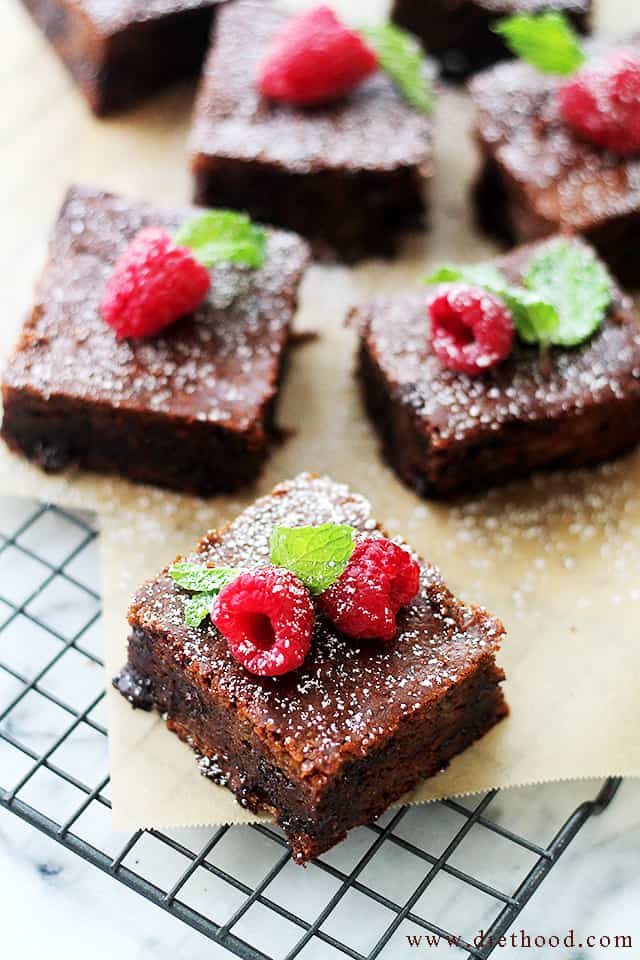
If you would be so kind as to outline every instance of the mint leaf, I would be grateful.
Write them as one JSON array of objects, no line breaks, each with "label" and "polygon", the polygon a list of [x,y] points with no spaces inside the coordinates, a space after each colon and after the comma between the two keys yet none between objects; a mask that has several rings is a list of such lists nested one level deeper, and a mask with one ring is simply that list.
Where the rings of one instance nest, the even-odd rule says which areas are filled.
[{"label": "mint leaf", "polygon": [[576,71],[586,59],[582,49],[580,39],[568,20],[562,13],[550,11],[537,14],[517,14],[499,20],[492,27],[493,31],[503,37],[507,46],[514,54],[544,73],[560,75],[567,75]]},{"label": "mint leaf", "polygon": [[556,308],[537,293],[510,284],[495,265],[481,263],[460,267],[446,265],[441,267],[426,279],[426,283],[463,282],[483,288],[504,301],[511,312],[518,335],[527,343],[549,342],[551,332],[558,326],[559,318]]},{"label": "mint leaf", "polygon": [[505,293],[504,298],[512,313],[517,332],[520,338],[527,343],[551,343],[551,334],[558,327],[559,317],[557,309],[550,303],[536,294],[520,287],[512,287]]},{"label": "mint leaf", "polygon": [[210,614],[215,594],[208,592],[204,592],[193,595],[185,605],[185,624],[192,627],[198,627],[206,617]]},{"label": "mint leaf", "polygon": [[248,216],[236,212],[224,210],[211,210],[204,212],[185,222],[177,231],[174,238],[176,244],[190,248],[197,259],[206,267],[210,268],[220,262],[240,263],[255,268],[261,267],[265,259],[266,241],[266,230],[252,223]]},{"label": "mint leaf", "polygon": [[574,346],[586,341],[603,322],[613,298],[613,286],[608,271],[589,248],[578,242],[559,238],[548,243],[532,257],[524,281],[527,288],[543,301],[553,304],[559,316],[559,323],[549,336],[549,341],[553,344],[563,346]]},{"label": "mint leaf", "polygon": [[353,552],[355,545],[353,527],[328,523],[317,526],[306,526],[294,528],[280,527],[274,528],[270,540],[270,559],[273,564],[290,570],[302,581],[312,594],[320,594],[339,578],[344,571]]},{"label": "mint leaf", "polygon": [[365,40],[375,51],[381,68],[388,75],[411,106],[426,114],[431,112],[433,105],[433,91],[431,82],[426,71],[426,62],[420,44],[412,34],[390,23],[362,28],[360,32]]},{"label": "mint leaf", "polygon": [[183,589],[194,592],[201,591],[216,593],[238,576],[239,570],[229,567],[221,567],[213,568],[185,561],[179,561],[169,568],[169,576]]},{"label": "mint leaf", "polygon": [[447,282],[464,282],[475,286],[479,286],[492,292],[506,289],[508,285],[506,279],[497,268],[490,264],[481,263],[457,267],[450,265],[443,265],[432,274],[424,279],[426,284],[435,284]]}]

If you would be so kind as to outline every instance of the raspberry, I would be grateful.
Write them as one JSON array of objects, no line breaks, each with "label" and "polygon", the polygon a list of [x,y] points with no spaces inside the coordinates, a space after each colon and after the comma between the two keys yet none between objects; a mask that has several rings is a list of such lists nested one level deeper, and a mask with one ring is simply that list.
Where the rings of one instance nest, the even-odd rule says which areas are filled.
[{"label": "raspberry", "polygon": [[618,50],[607,57],[582,70],[574,77],[562,84],[558,91],[558,99],[561,116],[571,128],[585,139],[599,146],[619,154],[629,154],[640,152],[640,58],[633,52],[626,50]]},{"label": "raspberry", "polygon": [[504,360],[511,352],[514,336],[514,326],[510,311],[501,300],[484,290],[463,284],[442,284],[429,303],[432,348],[444,366],[456,371],[472,375],[479,374]]},{"label": "raspberry", "polygon": [[298,105],[318,104],[341,97],[378,68],[377,55],[366,45],[358,34],[343,26],[329,7],[319,6],[293,18],[275,38],[259,70],[258,85],[262,94],[273,99]]},{"label": "raspberry", "polygon": [[116,332],[117,338],[152,336],[182,316],[195,310],[204,299],[210,286],[210,273],[193,256],[189,248],[176,246],[169,235],[161,228],[149,227],[137,233],[115,266],[104,291],[101,308],[103,318]]},{"label": "raspberry", "polygon": [[317,598],[318,609],[344,634],[358,639],[373,638],[390,641],[396,634],[396,615],[401,607],[409,603],[419,591],[420,567],[407,551],[386,539],[371,538],[360,541],[356,546],[347,566],[341,577]]},{"label": "raspberry", "polygon": [[314,608],[309,594],[302,582],[287,569],[269,566],[241,574],[221,591],[214,601],[211,613],[211,620],[227,640],[230,654],[251,673],[262,676],[274,676],[290,672],[300,667],[309,650],[314,622]]}]

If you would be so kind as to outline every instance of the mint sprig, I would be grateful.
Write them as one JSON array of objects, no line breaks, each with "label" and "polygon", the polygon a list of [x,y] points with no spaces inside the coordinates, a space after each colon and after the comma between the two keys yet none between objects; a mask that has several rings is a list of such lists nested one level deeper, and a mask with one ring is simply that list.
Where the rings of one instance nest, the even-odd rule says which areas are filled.
[{"label": "mint sprig", "polygon": [[544,73],[559,75],[567,75],[576,71],[586,59],[579,36],[565,15],[556,11],[547,11],[539,14],[516,14],[499,20],[492,27],[493,31],[501,36],[512,53]]},{"label": "mint sprig", "polygon": [[178,561],[169,568],[168,574],[179,587],[195,594],[185,605],[185,623],[189,626],[198,627],[210,612],[214,598],[226,585],[234,580],[241,573],[238,569],[227,567],[211,568],[186,561]]},{"label": "mint sprig", "polygon": [[380,67],[390,78],[408,102],[416,109],[426,114],[431,113],[433,106],[433,92],[432,85],[427,73],[425,58],[418,40],[410,33],[390,23],[361,28],[360,32],[363,38],[375,51]]},{"label": "mint sprig", "polygon": [[613,298],[613,285],[608,271],[591,250],[579,242],[558,238],[547,243],[530,260],[524,280],[526,287],[547,302],[553,305],[559,317],[559,322],[550,334],[549,341],[555,345],[569,347],[578,345],[589,339],[604,320]]},{"label": "mint sprig", "polygon": [[536,342],[543,343],[549,342],[551,333],[559,323],[559,317],[555,307],[535,292],[510,284],[495,265],[483,263],[461,267],[449,266],[442,266],[425,280],[429,285],[446,282],[464,282],[474,286],[478,286],[501,299],[509,307],[517,333],[525,342],[532,343]]},{"label": "mint sprig", "polygon": [[208,268],[222,262],[243,264],[253,268],[262,267],[266,254],[266,244],[267,236],[264,228],[256,225],[244,214],[226,210],[208,210],[186,221],[177,231],[174,238],[176,244],[190,248],[197,260]]},{"label": "mint sprig", "polygon": [[425,279],[425,283],[463,282],[480,287],[500,298],[510,309],[518,335],[525,343],[570,347],[579,345],[589,339],[605,318],[613,298],[613,284],[607,269],[587,246],[575,240],[557,238],[546,243],[531,257],[521,286],[510,284],[498,268],[491,264],[480,264],[460,267],[444,265]]},{"label": "mint sprig", "polygon": [[350,526],[327,523],[319,526],[286,527],[282,526],[274,528],[270,540],[270,561],[277,566],[284,567],[294,573],[314,595],[320,594],[338,579],[344,571],[355,547],[354,530]]}]

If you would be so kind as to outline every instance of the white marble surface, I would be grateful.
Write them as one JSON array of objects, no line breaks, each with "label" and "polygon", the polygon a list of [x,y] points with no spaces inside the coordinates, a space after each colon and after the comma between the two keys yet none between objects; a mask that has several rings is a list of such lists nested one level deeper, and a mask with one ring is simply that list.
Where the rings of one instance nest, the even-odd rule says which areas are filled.
[{"label": "white marble surface", "polygon": [[[5,811],[0,809],[0,919],[6,956],[68,958],[89,954],[92,958],[215,958],[229,954]],[[25,527],[38,505],[0,497],[0,597],[23,607],[29,616],[16,616],[0,634],[0,662],[30,678],[54,657],[64,639],[78,636],[79,648],[99,654],[101,635],[97,601],[79,585],[98,591],[97,542],[85,543],[86,530],[60,512],[48,511]],[[513,931],[548,937],[575,931],[575,949],[523,950],[509,945],[496,951],[497,957],[545,956],[577,959],[640,955],[640,875],[640,782],[625,782],[609,810],[588,823],[517,921]],[[492,820],[544,847],[576,805],[596,795],[597,782],[553,784],[501,793],[486,810]],[[415,913],[470,940],[496,917],[496,901],[455,879],[440,873],[416,904]],[[536,859],[528,852],[476,825],[448,860],[451,865],[511,894]],[[216,847],[208,859],[251,887],[282,857],[282,847],[247,828],[234,827]],[[393,917],[384,907],[351,891],[340,902],[321,928],[366,955]],[[387,841],[361,874],[359,880],[400,905],[405,903],[424,876],[429,864]],[[311,921],[340,887],[337,880],[314,866],[303,872],[290,864],[267,888],[266,896]],[[74,718],[31,692],[0,726],[40,754]],[[71,651],[42,678],[42,688],[79,710],[99,696],[103,682],[102,670],[80,652]],[[102,781],[108,766],[104,736],[82,724],[51,759],[91,787]],[[464,821],[457,813],[439,806],[413,808],[396,828],[397,835],[438,856]],[[255,905],[234,929],[242,937],[274,958],[284,957],[303,931]],[[183,901],[224,923],[242,903],[245,895],[201,870],[184,890]],[[166,889],[172,885],[189,861],[146,836],[124,863]],[[51,774],[39,771],[20,793],[20,797],[63,823],[83,796]],[[107,808],[94,802],[75,828],[79,835],[115,855],[128,838],[111,830]],[[409,922],[402,924],[381,954],[383,960],[400,960],[435,952],[464,956],[447,946],[411,948],[405,935],[425,933]],[[364,827],[324,858],[328,864],[348,874],[375,837]],[[0,741],[0,786],[12,787],[29,766],[20,755]],[[632,949],[577,946],[590,936],[614,938],[616,934],[632,937]],[[330,960],[342,955],[315,939],[300,954],[306,960]],[[0,669],[0,714],[22,686]],[[198,851],[212,831],[184,830],[174,834],[186,848]],[[24,602],[51,574],[50,565],[62,564],[75,583],[57,578],[30,600]],[[11,608],[0,601],[0,625],[11,615]],[[100,703],[89,715],[99,724],[103,721]],[[38,626],[38,621],[54,627],[58,640]],[[37,553],[38,561],[21,549]]]}]

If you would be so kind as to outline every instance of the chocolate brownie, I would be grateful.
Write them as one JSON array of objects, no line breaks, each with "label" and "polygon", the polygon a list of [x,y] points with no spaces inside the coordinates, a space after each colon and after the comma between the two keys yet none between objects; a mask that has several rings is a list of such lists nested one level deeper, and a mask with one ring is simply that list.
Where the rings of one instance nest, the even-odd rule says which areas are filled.
[{"label": "chocolate brownie", "polygon": [[[300,669],[280,677],[254,677],[230,656],[224,638],[207,620],[198,629],[184,626],[184,595],[165,571],[139,589],[128,614],[131,627],[127,665],[114,683],[133,705],[165,713],[167,725],[198,753],[203,774],[233,790],[241,804],[254,811],[271,810],[286,834],[297,862],[303,862],[335,845],[354,826],[371,821],[423,779],[433,775],[507,713],[500,685],[505,676],[494,660],[505,630],[499,621],[477,606],[464,604],[450,593],[435,567],[421,561],[421,589],[415,600],[398,615],[398,633],[393,641],[358,641],[347,638],[321,617],[316,620],[310,653]],[[343,522],[372,537],[380,533],[366,500],[331,480],[305,474],[280,486],[242,513],[231,525],[203,537],[190,561],[212,566],[254,567],[268,563],[268,540],[273,527]]]},{"label": "chocolate brownie", "polygon": [[[576,348],[553,348],[543,361],[538,347],[517,341],[511,354],[501,365],[472,378],[445,368],[430,347],[426,288],[420,292],[378,298],[353,310],[349,319],[360,335],[359,374],[367,409],[381,437],[384,454],[401,479],[424,497],[449,497],[526,476],[536,469],[594,464],[621,454],[640,442],[640,330],[628,299],[617,291],[608,316],[591,339]],[[519,248],[494,262],[511,282],[518,283],[537,245]]]},{"label": "chocolate brownie", "polygon": [[317,254],[353,260],[365,255],[392,253],[399,231],[422,222],[424,211],[423,183],[431,172],[432,123],[428,117],[409,106],[386,75],[380,71],[340,101],[329,105],[302,108],[269,101],[261,97],[256,85],[257,68],[271,39],[287,20],[288,16],[268,6],[240,0],[220,9],[212,47],[206,62],[190,138],[196,202],[217,206],[240,206],[257,219],[298,231],[309,238]]},{"label": "chocolate brownie", "polygon": [[129,107],[148,95],[185,76],[197,73],[205,54],[216,0],[21,0],[71,73],[95,114],[103,115]]},{"label": "chocolate brownie", "polygon": [[500,18],[518,13],[533,14],[555,9],[564,13],[579,31],[588,32],[592,0],[395,0],[391,18],[399,25],[409,30],[420,38],[426,50],[440,62],[445,75],[455,79],[459,79],[511,55],[503,41],[490,27]]},{"label": "chocolate brownie", "polygon": [[[637,159],[620,157],[589,144],[575,134],[561,118],[554,93],[560,78],[543,74],[523,62],[516,61],[499,65],[475,77],[469,85],[477,110],[477,137],[483,157],[483,172],[476,188],[476,197],[481,221],[485,228],[510,242],[535,240],[557,232],[576,232],[586,237],[621,281],[634,286],[638,285],[637,261],[640,250],[640,169]],[[603,44],[589,43],[588,50],[595,54],[606,49]],[[638,40],[629,45],[640,51]]]},{"label": "chocolate brownie", "polygon": [[37,287],[35,304],[4,374],[2,436],[9,446],[51,472],[72,465],[203,495],[233,489],[254,479],[266,456],[273,433],[273,417],[300,282],[308,257],[307,243],[291,233],[269,230],[266,261],[259,270],[224,263],[213,268],[210,296],[199,309],[154,337],[120,340],[100,316],[100,304],[106,281],[127,243],[140,228],[151,224],[173,229],[196,210],[164,210],[82,186],[70,189],[50,241],[49,259]]}]

